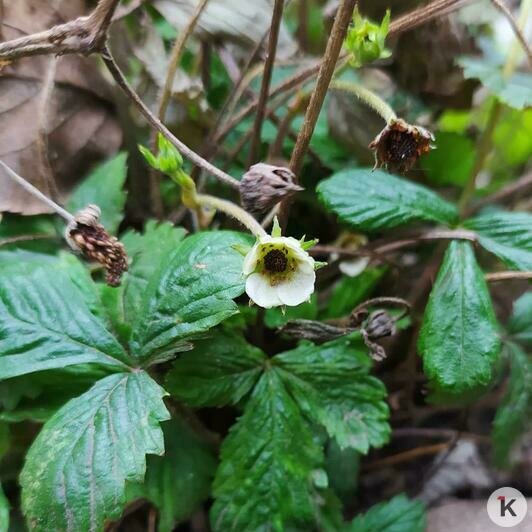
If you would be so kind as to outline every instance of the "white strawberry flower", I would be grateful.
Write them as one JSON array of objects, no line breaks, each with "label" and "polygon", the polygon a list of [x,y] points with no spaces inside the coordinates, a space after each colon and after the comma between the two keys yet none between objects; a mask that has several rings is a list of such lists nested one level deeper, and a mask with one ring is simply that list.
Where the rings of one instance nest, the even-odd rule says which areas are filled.
[{"label": "white strawberry flower", "polygon": [[314,243],[301,241],[291,237],[280,236],[280,231],[276,223],[271,235],[260,236],[255,244],[245,257],[243,265],[243,273],[246,277],[246,292],[252,301],[261,307],[268,308],[285,305],[290,306],[296,306],[308,300],[314,291],[315,277],[315,270],[319,265],[305,250]]}]

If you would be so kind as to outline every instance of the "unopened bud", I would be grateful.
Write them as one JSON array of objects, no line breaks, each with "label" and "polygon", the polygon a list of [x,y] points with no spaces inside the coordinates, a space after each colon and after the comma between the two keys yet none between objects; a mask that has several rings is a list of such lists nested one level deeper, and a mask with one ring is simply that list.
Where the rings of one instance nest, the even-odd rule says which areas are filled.
[{"label": "unopened bud", "polygon": [[65,231],[65,239],[74,250],[81,252],[84,257],[102,264],[106,271],[106,282],[111,286],[118,286],[123,273],[128,270],[128,258],[123,244],[114,236],[110,236],[99,222],[100,210],[96,205],[89,205],[76,214],[73,221],[69,223]]},{"label": "unopened bud", "polygon": [[304,189],[294,182],[295,174],[288,168],[275,166],[263,163],[259,163],[254,165],[245,173],[240,182],[240,193],[242,205],[246,211],[255,214],[263,214],[270,210],[276,203]]},{"label": "unopened bud", "polygon": [[394,335],[396,331],[395,322],[386,310],[376,310],[370,314],[367,320],[367,323],[364,328],[368,334],[370,339],[376,339]]}]

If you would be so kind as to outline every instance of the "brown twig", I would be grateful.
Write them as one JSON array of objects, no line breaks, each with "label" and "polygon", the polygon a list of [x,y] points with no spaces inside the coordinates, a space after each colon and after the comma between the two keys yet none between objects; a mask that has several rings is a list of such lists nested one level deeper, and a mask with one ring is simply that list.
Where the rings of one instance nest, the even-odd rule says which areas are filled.
[{"label": "brown twig", "polygon": [[248,167],[257,162],[257,156],[261,139],[262,125],[264,120],[266,107],[269,95],[269,91],[270,85],[276,53],[280,27],[283,12],[284,0],[275,0],[274,5],[271,22],[267,53],[262,79],[255,117],[248,159]]},{"label": "brown twig", "polygon": [[491,0],[492,4],[506,17],[517,39],[521,45],[527,57],[530,66],[532,66],[532,53],[530,48],[523,33],[519,27],[514,17],[511,12],[505,4],[500,0]]},{"label": "brown twig", "polygon": [[321,62],[316,83],[309,102],[302,127],[292,154],[289,166],[294,173],[297,181],[297,176],[300,170],[321,109],[340,54],[341,49],[351,20],[356,0],[343,0],[340,5],[337,12],[323,58]]},{"label": "brown twig", "polygon": [[89,16],[79,17],[73,20],[53,27],[47,30],[5,42],[0,44],[0,59],[9,61],[26,56],[51,54],[60,55],[76,53],[86,55],[100,51],[104,48],[108,29],[117,6],[120,0],[101,0]]},{"label": "brown twig", "polygon": [[522,192],[527,189],[532,187],[532,173],[528,173],[520,178],[516,181],[511,183],[494,193],[481,199],[470,208],[466,210],[466,215],[469,216],[479,211],[485,206],[500,202],[510,197],[519,192]]},{"label": "brown twig", "polygon": [[102,53],[102,58],[109,71],[120,88],[138,109],[152,127],[156,129],[164,135],[170,143],[176,147],[180,152],[184,156],[216,178],[234,188],[239,188],[239,181],[229,175],[207,161],[172,134],[168,129],[149,109],[129,84],[113,58],[107,46]]},{"label": "brown twig", "polygon": [[419,447],[380,459],[372,462],[362,468],[367,471],[395,465],[415,459],[424,456],[436,454],[447,449],[451,445],[450,441],[445,443],[441,443]]},{"label": "brown twig", "polygon": [[504,271],[502,272],[498,272],[485,274],[485,280],[488,282],[496,282],[501,281],[518,279],[525,280],[532,279],[532,271]]}]

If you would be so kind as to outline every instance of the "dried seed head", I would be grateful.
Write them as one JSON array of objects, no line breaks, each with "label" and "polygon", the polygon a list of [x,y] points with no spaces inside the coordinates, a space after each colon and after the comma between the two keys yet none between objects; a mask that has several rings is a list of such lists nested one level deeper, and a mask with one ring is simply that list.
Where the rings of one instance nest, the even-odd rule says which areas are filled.
[{"label": "dried seed head", "polygon": [[114,236],[110,236],[99,222],[100,210],[96,205],[90,205],[76,214],[73,222],[69,223],[65,231],[65,239],[73,249],[82,253],[84,257],[102,264],[106,271],[106,282],[111,286],[118,286],[123,273],[128,270],[128,258],[123,244]]},{"label": "dried seed head", "polygon": [[368,318],[364,328],[368,334],[369,338],[373,340],[393,335],[396,331],[395,323],[392,317],[384,310],[378,310],[371,313]]},{"label": "dried seed head", "polygon": [[375,151],[375,167],[385,166],[401,172],[405,172],[412,168],[412,167],[420,156],[428,152],[432,148],[431,143],[434,139],[433,133],[422,127],[411,125],[402,119],[392,119],[373,141],[368,146]]},{"label": "dried seed head", "polygon": [[249,212],[256,214],[264,214],[277,203],[303,189],[303,188],[294,183],[295,175],[291,170],[285,167],[279,167],[263,163],[259,163],[250,167],[240,182],[240,193],[242,206]]}]

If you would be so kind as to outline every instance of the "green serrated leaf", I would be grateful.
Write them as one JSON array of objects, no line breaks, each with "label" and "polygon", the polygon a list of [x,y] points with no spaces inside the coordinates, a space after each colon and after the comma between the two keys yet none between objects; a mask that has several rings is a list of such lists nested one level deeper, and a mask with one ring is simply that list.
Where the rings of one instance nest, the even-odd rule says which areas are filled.
[{"label": "green serrated leaf", "polygon": [[455,223],[457,216],[456,207],[442,199],[433,192],[426,188],[380,170],[356,168],[339,172],[318,184],[317,191],[320,199],[328,209],[336,214],[341,220],[358,229],[372,231],[395,227],[416,220],[432,221],[447,224]]},{"label": "green serrated leaf", "polygon": [[316,514],[311,482],[313,471],[319,467],[323,459],[321,450],[301,414],[297,405],[286,389],[277,371],[272,369],[265,372],[257,384],[243,414],[231,429],[221,447],[221,462],[215,478],[213,490],[215,501],[211,511],[211,521],[214,532],[227,532],[306,529],[313,529],[307,524],[315,522]]},{"label": "green serrated leaf", "polygon": [[532,270],[532,215],[524,212],[494,211],[466,221],[464,226],[475,231],[479,234],[479,242],[485,248],[496,255],[511,269],[526,271]]},{"label": "green serrated leaf", "polygon": [[119,153],[118,155],[95,168],[83,182],[75,189],[67,203],[67,209],[72,212],[76,212],[90,204],[97,204],[101,210],[101,216],[100,221],[110,234],[116,234],[119,225],[123,218],[123,213],[127,194],[123,189],[127,174],[127,153]]},{"label": "green serrated leaf", "polygon": [[278,355],[272,359],[272,363],[284,370],[282,374],[288,388],[294,396],[302,409],[308,416],[324,426],[331,437],[336,439],[341,448],[352,448],[362,453],[367,453],[370,447],[379,447],[388,441],[390,433],[388,421],[389,411],[385,402],[386,390],[381,381],[369,375],[371,361],[367,354],[367,349],[358,336],[345,337],[317,346],[309,342],[302,343],[298,348]]},{"label": "green serrated leaf", "polygon": [[133,324],[133,329],[130,345],[132,354],[142,360],[169,352],[174,352],[178,344],[182,344],[213,327],[238,311],[233,299],[244,292],[244,279],[242,273],[243,257],[231,247],[234,243],[248,244],[252,241],[248,235],[230,231],[210,231],[196,234],[183,240],[167,258],[151,278],[144,292],[138,315]]},{"label": "green serrated leaf", "polygon": [[99,381],[83,395],[70,401],[57,412],[44,426],[28,452],[20,480],[22,488],[22,508],[31,529],[36,531],[67,530],[101,531],[105,521],[116,518],[121,514],[125,501],[125,481],[142,482],[146,468],[146,454],[164,454],[163,433],[158,423],[170,418],[162,399],[166,392],[144,372],[111,375]]},{"label": "green serrated leaf", "polygon": [[505,468],[509,466],[511,449],[518,439],[530,426],[530,421],[532,414],[532,362],[526,354],[516,344],[509,344],[508,349],[510,354],[511,368],[510,376],[507,386],[507,391],[505,396],[498,408],[494,419],[491,433],[493,458],[495,463],[498,467]]},{"label": "green serrated leaf", "polygon": [[532,292],[529,291],[524,294],[514,303],[513,310],[508,326],[508,330],[512,336],[513,339],[527,345],[532,345]]},{"label": "green serrated leaf", "polygon": [[424,532],[426,529],[426,521],[425,508],[422,502],[409,500],[404,494],[400,494],[387,501],[377,504],[372,507],[365,513],[354,518],[351,523],[345,526],[344,532]]},{"label": "green serrated leaf", "polygon": [[131,501],[139,498],[146,499],[153,503],[159,510],[158,532],[172,532],[177,523],[189,517],[197,508],[201,502],[209,496],[211,483],[216,467],[216,462],[212,448],[203,441],[181,420],[177,418],[163,425],[165,445],[165,453],[163,457],[151,456],[147,457],[147,468],[144,483],[127,484],[127,500]]},{"label": "green serrated leaf", "polygon": [[151,220],[146,223],[143,234],[132,231],[125,233],[121,239],[131,260],[130,266],[123,283],[123,317],[125,322],[132,323],[138,316],[149,280],[161,267],[183,239],[186,233],[183,228],[174,226],[166,221],[161,223]]},{"label": "green serrated leaf", "polygon": [[168,391],[174,396],[195,407],[206,406],[221,406],[238,403],[252,388],[260,376],[266,357],[261,350],[248,344],[245,339],[228,332],[217,332],[214,337],[195,342],[195,349],[184,354],[175,362],[172,370],[168,373],[166,384]]},{"label": "green serrated leaf", "polygon": [[500,353],[500,342],[496,319],[487,286],[482,272],[476,262],[471,244],[463,241],[452,241],[448,248],[425,310],[418,346],[424,365],[424,370],[434,391],[438,393],[442,392],[458,398],[474,395],[488,386],[492,378],[492,368]]},{"label": "green serrated leaf", "polygon": [[125,351],[106,328],[102,320],[93,314],[84,297],[84,293],[65,275],[59,269],[43,267],[17,275],[11,271],[0,276],[0,380],[38,371],[61,368],[72,365],[91,363],[112,371],[123,371],[127,366],[129,358]]},{"label": "green serrated leaf", "polygon": [[503,66],[497,62],[490,61],[484,58],[463,57],[458,60],[458,64],[464,69],[464,77],[477,79],[499,98],[503,102],[509,106],[519,110],[521,110],[532,105],[532,75],[524,72],[516,72],[506,78],[503,73]]}]

